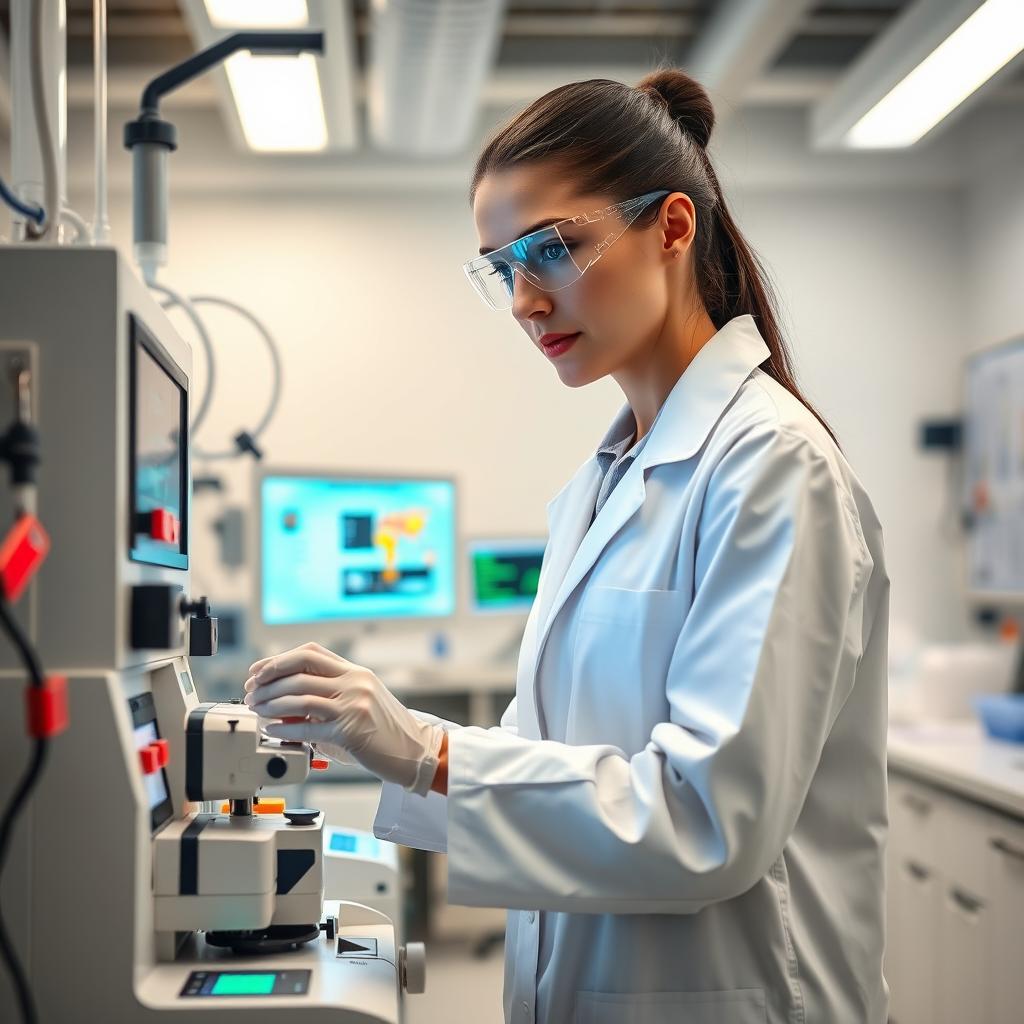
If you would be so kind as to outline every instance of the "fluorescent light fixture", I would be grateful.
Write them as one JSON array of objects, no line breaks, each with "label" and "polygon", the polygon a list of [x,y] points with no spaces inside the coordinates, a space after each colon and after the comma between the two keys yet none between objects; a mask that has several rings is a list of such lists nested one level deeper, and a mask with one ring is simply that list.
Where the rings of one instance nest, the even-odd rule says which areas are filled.
[{"label": "fluorescent light fixture", "polygon": [[1024,7],[1021,0],[986,0],[970,16],[849,130],[844,141],[850,148],[892,148],[912,146],[1024,49]]},{"label": "fluorescent light fixture", "polygon": [[248,53],[236,53],[226,61],[226,69],[246,141],[252,149],[260,151],[313,151],[325,149],[327,143],[327,129],[316,63],[313,55],[306,53],[295,56],[254,56]]},{"label": "fluorescent light fixture", "polygon": [[247,28],[260,29],[305,27],[310,23],[306,0],[204,0],[210,24],[216,28]]}]

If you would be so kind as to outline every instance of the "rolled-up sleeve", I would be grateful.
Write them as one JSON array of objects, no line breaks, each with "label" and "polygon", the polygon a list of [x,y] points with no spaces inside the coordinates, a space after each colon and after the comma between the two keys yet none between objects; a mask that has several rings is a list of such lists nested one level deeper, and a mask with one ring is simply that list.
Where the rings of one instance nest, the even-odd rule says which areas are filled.
[{"label": "rolled-up sleeve", "polygon": [[[398,784],[384,782],[382,786],[380,799],[372,831],[377,838],[418,849],[441,853],[447,852],[447,799],[444,795],[431,791],[425,797],[410,793]],[[489,730],[478,730],[487,735],[500,731],[510,735],[517,735],[516,702],[514,698],[503,714],[499,726]],[[415,709],[412,714],[421,720],[440,725],[450,735],[462,728],[458,724]]]}]

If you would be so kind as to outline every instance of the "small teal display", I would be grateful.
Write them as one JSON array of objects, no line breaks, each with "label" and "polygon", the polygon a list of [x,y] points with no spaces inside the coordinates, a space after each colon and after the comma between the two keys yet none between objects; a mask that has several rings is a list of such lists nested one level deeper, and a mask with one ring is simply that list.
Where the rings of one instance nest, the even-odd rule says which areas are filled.
[{"label": "small teal display", "polygon": [[272,993],[276,978],[276,973],[255,973],[251,974],[235,973],[226,973],[220,975],[216,980],[211,991],[211,995],[234,996],[243,996],[266,995]]},{"label": "small teal display", "polygon": [[266,625],[289,625],[344,620],[441,617],[454,613],[456,597],[455,485],[451,480],[368,479],[269,475],[261,481],[261,614]]},{"label": "small teal display", "polygon": [[528,612],[536,596],[544,553],[544,543],[536,541],[524,540],[500,542],[475,542],[470,545],[470,554],[474,609],[479,612]]},{"label": "small teal display", "polygon": [[381,841],[373,836],[363,833],[356,834],[339,831],[330,831],[328,848],[331,852],[355,854],[372,859],[380,857]]}]

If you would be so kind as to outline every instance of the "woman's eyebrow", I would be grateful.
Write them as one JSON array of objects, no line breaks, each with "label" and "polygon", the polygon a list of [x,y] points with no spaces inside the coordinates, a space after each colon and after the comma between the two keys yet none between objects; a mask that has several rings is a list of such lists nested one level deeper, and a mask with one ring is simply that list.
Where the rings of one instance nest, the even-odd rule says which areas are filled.
[{"label": "woman's eyebrow", "polygon": [[[560,216],[552,216],[538,222],[521,232],[513,241],[530,234],[539,229],[570,218]],[[492,248],[484,247],[479,250],[480,255],[485,255],[496,250]]]}]

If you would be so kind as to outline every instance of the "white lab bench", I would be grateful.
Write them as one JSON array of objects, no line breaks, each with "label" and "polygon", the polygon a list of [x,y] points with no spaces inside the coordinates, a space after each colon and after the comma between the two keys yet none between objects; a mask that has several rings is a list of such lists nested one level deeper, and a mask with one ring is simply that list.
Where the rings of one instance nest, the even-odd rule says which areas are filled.
[{"label": "white lab bench", "polygon": [[888,868],[888,940],[885,963],[891,994],[890,1019],[896,1024],[1021,1024],[1024,1014],[1024,746],[991,740],[975,722],[938,722],[890,728],[888,748],[890,826]]}]

